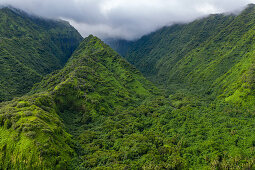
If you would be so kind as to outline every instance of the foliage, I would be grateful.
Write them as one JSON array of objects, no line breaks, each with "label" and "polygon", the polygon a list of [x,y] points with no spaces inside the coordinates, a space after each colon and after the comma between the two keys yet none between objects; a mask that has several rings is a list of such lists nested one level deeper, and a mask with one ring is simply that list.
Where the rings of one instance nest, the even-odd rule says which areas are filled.
[{"label": "foliage", "polygon": [[[254,30],[255,22],[255,6],[251,4],[239,15],[222,15],[224,14],[211,15],[206,18],[200,19],[188,24],[179,24],[168,27],[165,27],[138,40],[133,42],[128,42],[125,49],[122,41],[119,42],[122,44],[120,52],[128,51],[122,54],[129,62],[133,64],[146,76],[155,83],[166,89],[172,94],[179,90],[188,89],[199,95],[211,97],[212,93],[215,97],[220,96],[229,100],[232,94],[241,100],[237,102],[244,101],[251,92],[251,83],[247,83],[253,81],[254,53],[254,38],[255,34]],[[118,52],[118,46],[112,44]]]},{"label": "foliage", "polygon": [[212,15],[206,18],[195,21],[189,24],[166,27],[135,42],[115,42],[128,60],[140,69],[143,74],[169,91],[164,93],[143,77],[141,73],[98,38],[91,35],[83,40],[66,63],[65,67],[44,77],[40,83],[35,84],[32,90],[27,95],[8,102],[0,102],[0,169],[255,169],[255,145],[254,68],[253,35],[255,6],[251,5],[238,16],[230,15]]},{"label": "foliage", "polygon": [[39,94],[32,96],[28,96],[13,100],[12,102],[1,103],[0,108],[0,169],[36,169],[43,167],[46,169],[50,169],[54,166],[55,167],[62,166],[63,169],[70,165],[71,160],[76,154],[74,150],[74,142],[71,138],[71,135],[64,131],[64,126],[54,108],[56,107],[52,97],[46,93],[44,94]]},{"label": "foliage", "polygon": [[[18,98],[9,102],[2,103],[0,109],[2,134],[0,136],[4,139],[0,145],[3,147],[0,169],[17,168],[38,168],[43,167],[47,169],[54,167],[62,166],[70,168],[76,165],[80,161],[78,156],[82,150],[79,143],[75,142],[67,132],[71,133],[76,139],[83,133],[87,126],[91,126],[92,122],[103,121],[105,117],[115,114],[117,109],[123,110],[127,107],[136,106],[146,98],[158,93],[157,88],[148,81],[131,65],[124,60],[115,52],[96,37],[88,36],[80,45],[68,62],[64,68],[45,77],[40,84],[36,84],[29,96]],[[12,136],[16,136],[17,140],[10,142]],[[14,157],[9,153],[14,153]]]},{"label": "foliage", "polygon": [[16,9],[6,8],[2,8],[0,11],[0,82],[1,91],[0,89],[0,102],[3,101],[9,100],[16,96],[20,96],[28,92],[32,88],[33,84],[39,82],[42,76],[48,74],[54,70],[59,69],[64,65],[82,39],[79,33],[67,23],[63,21],[57,21],[44,19],[29,15]]}]

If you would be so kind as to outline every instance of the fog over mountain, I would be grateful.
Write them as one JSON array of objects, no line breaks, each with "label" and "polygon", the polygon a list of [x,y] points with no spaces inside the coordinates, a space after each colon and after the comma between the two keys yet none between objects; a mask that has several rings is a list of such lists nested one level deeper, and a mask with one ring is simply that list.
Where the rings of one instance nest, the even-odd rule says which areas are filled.
[{"label": "fog over mountain", "polygon": [[163,26],[175,23],[185,23],[209,14],[220,13],[235,13],[243,9],[248,3],[255,3],[255,0],[148,0],[71,0],[21,0],[1,0],[0,5],[10,5],[14,7],[19,8],[27,12],[41,16],[51,18],[64,19],[69,21],[84,37],[90,34],[94,34],[102,38],[110,38],[114,37],[118,38],[122,38],[130,40],[138,38],[143,35],[151,32]]}]

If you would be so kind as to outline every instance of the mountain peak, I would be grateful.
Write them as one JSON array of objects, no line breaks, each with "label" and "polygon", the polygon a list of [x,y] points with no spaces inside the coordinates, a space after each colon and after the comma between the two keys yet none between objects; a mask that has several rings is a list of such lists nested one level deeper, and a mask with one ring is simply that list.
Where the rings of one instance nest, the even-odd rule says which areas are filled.
[{"label": "mountain peak", "polygon": [[77,50],[76,49],[76,53],[79,52],[85,53],[84,52],[87,54],[91,54],[96,53],[105,49],[107,49],[107,51],[110,51],[117,54],[116,52],[115,52],[107,45],[101,40],[97,37],[93,35],[89,35],[88,37],[84,38],[84,39],[81,43]]},{"label": "mountain peak", "polygon": [[98,42],[103,43],[103,41],[97,37],[91,34],[89,36],[84,39],[84,41],[89,43]]}]

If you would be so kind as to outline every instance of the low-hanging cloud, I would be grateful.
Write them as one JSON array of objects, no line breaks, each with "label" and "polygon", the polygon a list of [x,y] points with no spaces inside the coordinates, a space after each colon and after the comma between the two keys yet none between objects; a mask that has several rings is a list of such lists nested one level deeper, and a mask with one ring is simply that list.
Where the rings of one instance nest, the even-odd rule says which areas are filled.
[{"label": "low-hanging cloud", "polygon": [[132,40],[149,33],[161,27],[175,23],[182,23],[189,22],[197,18],[205,16],[209,14],[239,11],[245,7],[248,3],[255,3],[255,0],[21,0],[0,0],[0,5],[10,5],[23,10],[43,17],[68,20],[84,37],[90,34],[94,34],[102,38],[122,38]]}]

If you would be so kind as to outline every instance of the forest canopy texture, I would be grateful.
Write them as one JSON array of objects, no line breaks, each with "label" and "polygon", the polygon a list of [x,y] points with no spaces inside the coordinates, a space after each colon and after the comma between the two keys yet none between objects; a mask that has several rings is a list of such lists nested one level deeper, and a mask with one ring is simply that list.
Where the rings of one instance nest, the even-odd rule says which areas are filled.
[{"label": "forest canopy texture", "polygon": [[186,24],[178,24],[160,29],[135,41],[129,41],[113,39],[105,42],[92,35],[83,39],[79,33],[65,21],[56,21],[32,16],[14,8],[0,8],[0,169],[189,169],[255,169],[255,54],[255,5],[250,4],[240,15],[217,14]]}]

